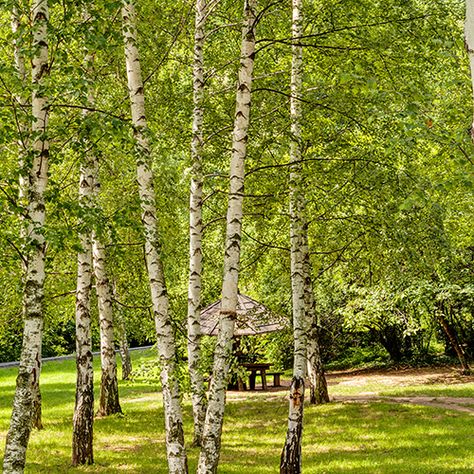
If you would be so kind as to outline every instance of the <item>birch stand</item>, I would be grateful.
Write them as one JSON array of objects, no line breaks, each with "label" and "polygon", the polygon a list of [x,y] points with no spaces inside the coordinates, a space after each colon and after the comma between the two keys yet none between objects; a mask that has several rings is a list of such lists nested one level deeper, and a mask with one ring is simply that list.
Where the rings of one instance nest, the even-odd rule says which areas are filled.
[{"label": "birch stand", "polygon": [[194,425],[194,446],[201,446],[201,442],[207,405],[203,376],[200,365],[201,358],[200,347],[201,335],[200,322],[202,271],[202,210],[203,188],[202,161],[203,135],[203,94],[204,86],[203,61],[204,30],[207,13],[207,0],[197,0],[195,17],[193,77],[193,103],[194,101],[191,150],[192,170],[190,200],[190,243],[189,252],[190,256],[189,267],[188,302],[187,326],[188,334],[188,363],[191,385],[191,389]]},{"label": "birch stand", "polygon": [[124,0],[122,8],[124,44],[129,93],[131,104],[132,122],[134,127],[137,174],[145,237],[145,253],[158,345],[158,350],[161,369],[161,378],[165,418],[167,455],[169,472],[173,474],[188,473],[178,383],[175,374],[175,359],[176,355],[174,337],[169,317],[169,303],[160,254],[161,250],[159,242],[156,213],[156,204],[149,142],[144,99],[144,88],[137,45],[136,16],[133,2]]},{"label": "birch stand", "polygon": [[290,153],[290,160],[292,164],[290,170],[290,223],[291,259],[291,275],[293,318],[294,348],[294,356],[293,377],[290,385],[288,426],[285,444],[281,455],[280,468],[280,474],[296,474],[301,472],[301,448],[303,421],[306,359],[307,330],[304,292],[305,280],[304,257],[305,237],[305,203],[303,194],[301,152],[300,144],[301,138],[301,118],[302,66],[302,47],[299,43],[302,33],[301,0],[292,0],[293,9],[292,20],[292,61],[290,110],[292,139]]},{"label": "birch stand", "polygon": [[32,143],[31,147],[32,163],[29,175],[27,221],[28,220],[27,238],[28,252],[24,296],[24,330],[19,370],[17,380],[10,426],[7,436],[3,467],[3,473],[23,473],[26,460],[26,454],[34,413],[35,386],[38,386],[41,367],[41,353],[43,326],[43,312],[45,269],[45,240],[43,234],[45,218],[45,208],[44,195],[47,184],[49,145],[46,134],[48,122],[48,103],[44,88],[44,80],[48,73],[48,43],[47,32],[49,13],[47,0],[32,0],[32,47],[33,51],[32,64]]},{"label": "birch stand", "polygon": [[224,414],[226,387],[237,306],[241,235],[243,207],[244,177],[244,165],[247,152],[248,131],[250,120],[252,79],[254,63],[255,45],[256,0],[245,0],[242,36],[241,55],[236,102],[236,107],[230,168],[230,185],[227,215],[226,244],[224,259],[224,270],[219,330],[214,359],[213,373],[203,435],[202,445],[197,472],[201,474],[216,474],[220,453],[221,437]]}]

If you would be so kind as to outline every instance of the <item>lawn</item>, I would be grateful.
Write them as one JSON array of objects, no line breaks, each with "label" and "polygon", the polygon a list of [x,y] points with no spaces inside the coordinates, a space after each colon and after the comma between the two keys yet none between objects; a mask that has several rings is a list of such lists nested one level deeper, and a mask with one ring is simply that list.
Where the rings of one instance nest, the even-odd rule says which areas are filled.
[{"label": "lawn", "polygon": [[[371,403],[333,403],[320,407],[306,406],[303,454],[304,472],[311,473],[472,473],[474,469],[474,434],[472,428],[472,415],[464,413],[436,408],[377,402]],[[71,472],[116,473],[167,473],[164,442],[163,417],[160,394],[153,385],[137,382],[121,383],[120,388],[124,416],[95,420],[95,465],[76,469],[70,467],[71,424],[74,398],[74,361],[45,362],[42,375],[45,430],[33,433],[29,447],[26,472],[60,473]],[[229,393],[222,445],[222,453],[219,473],[278,473],[279,456],[285,434],[287,409],[286,392]],[[2,456],[14,389],[15,369],[0,369],[0,454]],[[191,402],[186,398],[184,403],[186,439],[191,440]],[[351,387],[351,393],[366,393],[368,389],[382,391],[387,388],[372,382]],[[331,382],[331,396],[348,394],[347,384]],[[194,473],[198,455],[198,449],[188,448],[190,471]],[[463,396],[474,396],[474,390],[472,382],[456,386]],[[140,359],[153,357],[150,353],[134,353],[136,365]],[[421,386],[411,386],[410,391],[419,395],[423,391]],[[451,397],[454,387],[447,387]]]}]

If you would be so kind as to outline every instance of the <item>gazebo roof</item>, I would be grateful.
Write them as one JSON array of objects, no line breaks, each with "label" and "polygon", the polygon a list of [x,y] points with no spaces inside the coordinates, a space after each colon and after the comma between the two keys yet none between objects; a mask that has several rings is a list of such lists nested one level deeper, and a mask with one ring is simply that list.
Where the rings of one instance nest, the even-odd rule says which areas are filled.
[{"label": "gazebo roof", "polygon": [[[285,327],[284,318],[277,315],[262,304],[243,294],[238,295],[236,324],[234,334],[236,336],[264,334],[281,330]],[[201,310],[201,332],[205,335],[216,336],[218,332],[219,322],[219,317],[221,305],[221,299]]]}]

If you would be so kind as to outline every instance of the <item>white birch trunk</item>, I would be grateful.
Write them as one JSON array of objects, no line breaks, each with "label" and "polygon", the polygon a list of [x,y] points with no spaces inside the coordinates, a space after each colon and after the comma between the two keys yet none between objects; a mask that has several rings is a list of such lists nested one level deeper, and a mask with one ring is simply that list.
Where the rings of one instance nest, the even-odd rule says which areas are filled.
[{"label": "white birch trunk", "polygon": [[321,355],[320,340],[320,335],[317,315],[315,309],[315,304],[311,273],[312,275],[308,241],[308,229],[306,223],[304,228],[305,238],[304,256],[305,302],[305,309],[308,327],[307,350],[307,373],[309,382],[310,394],[310,404],[321,404],[329,402],[329,398],[326,379]]},{"label": "white birch trunk", "polygon": [[[28,105],[28,99],[26,95],[18,93],[15,97],[18,106],[17,111],[17,115],[19,138],[18,142],[20,177],[19,178],[19,204],[25,208],[28,206],[28,186],[29,176],[28,161],[26,158],[30,129],[26,119],[26,115],[25,110]],[[22,52],[22,45],[18,35],[20,34],[21,26],[20,14],[17,5],[13,5],[11,28],[14,36],[14,56],[15,66],[23,89],[26,90],[27,71],[25,63],[25,59]],[[41,393],[39,383],[37,379],[33,388],[33,408],[32,427],[38,429],[43,429],[42,418],[42,412]],[[20,235],[22,239],[22,247],[23,253],[25,256],[29,253],[25,247],[25,239],[27,235],[27,220],[23,219],[22,225],[20,231]],[[23,261],[23,280],[25,281],[27,266],[26,261]]]},{"label": "white birch trunk", "polygon": [[169,302],[160,254],[161,250],[159,240],[156,213],[156,203],[151,164],[151,154],[147,136],[148,130],[145,109],[143,83],[137,45],[136,16],[133,1],[124,0],[122,9],[126,64],[132,117],[136,143],[135,149],[137,168],[137,175],[145,236],[145,255],[149,279],[158,345],[158,350],[161,367],[161,378],[165,418],[167,455],[169,472],[175,474],[187,473],[187,463],[180,403],[178,382],[176,378],[175,356],[176,356],[174,337],[169,316]]},{"label": "white birch trunk", "polygon": [[256,0],[245,0],[240,65],[236,101],[236,107],[230,168],[230,185],[227,215],[226,244],[224,259],[224,270],[219,332],[215,351],[213,373],[204,428],[202,445],[197,472],[201,474],[216,474],[220,453],[221,437],[224,414],[227,378],[231,354],[237,303],[243,205],[244,179],[244,165],[247,152],[248,131],[250,122],[251,94],[255,49]]},{"label": "white birch trunk", "polygon": [[44,194],[47,184],[49,145],[46,135],[48,119],[48,104],[44,89],[44,80],[48,72],[48,48],[47,29],[49,12],[47,0],[34,0],[32,4],[33,53],[32,62],[32,85],[33,89],[32,100],[32,165],[29,175],[28,198],[28,232],[26,237],[28,242],[28,266],[25,277],[24,316],[25,321],[21,356],[10,426],[7,437],[3,467],[3,473],[22,473],[25,466],[26,454],[34,413],[34,402],[37,392],[34,387],[38,384],[41,367],[41,352],[43,325],[43,311],[45,268],[45,243],[43,232],[45,217],[45,209]]},{"label": "white birch trunk", "polygon": [[202,165],[203,121],[203,96],[204,88],[203,51],[205,31],[204,29],[207,10],[207,0],[196,0],[194,47],[193,80],[193,102],[194,102],[191,149],[192,169],[190,203],[190,250],[187,327],[188,331],[188,364],[190,376],[194,425],[194,446],[201,446],[201,442],[207,405],[203,376],[200,365],[201,358],[200,349],[201,331],[200,327],[202,256],[202,207],[203,185]]},{"label": "white birch trunk", "polygon": [[[466,11],[464,35],[465,35],[465,45],[468,55],[470,64],[471,80],[471,85],[473,96],[474,98],[474,0],[466,0]],[[471,128],[471,137],[474,141],[474,118]]]},{"label": "white birch trunk", "polygon": [[[79,236],[82,250],[78,253],[77,286],[76,293],[76,394],[73,421],[72,462],[73,466],[93,463],[93,428],[94,408],[92,338],[91,329],[90,298],[92,283],[92,253],[91,228],[82,221],[78,224],[81,230]],[[79,190],[79,203],[84,213],[90,212],[94,205],[94,158],[88,153],[83,159],[81,166]],[[90,56],[86,60],[86,66],[90,63]]]},{"label": "white birch trunk", "polygon": [[[96,289],[99,307],[100,337],[101,359],[101,380],[98,416],[106,416],[122,412],[119,399],[116,356],[114,342],[114,327],[113,312],[112,289],[110,281],[107,274],[106,263],[106,254],[105,247],[94,231],[93,234],[93,263],[96,282]],[[98,163],[96,162],[95,168],[96,172],[95,175],[96,183],[98,183]],[[100,187],[96,185],[96,193]]]},{"label": "white birch trunk", "polygon": [[302,67],[302,48],[299,42],[302,35],[302,0],[292,0],[293,9],[292,20],[292,35],[293,41],[292,52],[291,95],[290,103],[291,127],[292,139],[290,153],[290,160],[292,164],[290,174],[290,208],[291,272],[294,343],[294,358],[293,375],[290,390],[288,426],[285,444],[281,455],[280,474],[301,473],[301,442],[302,438],[306,359],[307,327],[305,313],[304,282],[304,251],[305,243],[304,234],[305,212],[305,203],[303,195],[301,153],[301,119]]}]

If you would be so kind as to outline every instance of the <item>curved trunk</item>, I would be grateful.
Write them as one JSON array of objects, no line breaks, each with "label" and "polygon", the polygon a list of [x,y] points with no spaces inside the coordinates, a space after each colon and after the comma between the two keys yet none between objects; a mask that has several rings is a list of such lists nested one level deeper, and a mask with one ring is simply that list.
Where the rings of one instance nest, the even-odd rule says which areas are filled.
[{"label": "curved trunk", "polygon": [[290,160],[292,164],[290,170],[290,208],[291,274],[294,344],[294,357],[293,376],[290,391],[288,426],[285,444],[281,455],[280,468],[280,473],[301,473],[301,444],[303,425],[304,393],[304,379],[306,374],[307,324],[305,310],[305,278],[304,259],[305,237],[305,203],[303,194],[301,152],[300,144],[301,136],[301,104],[300,100],[302,89],[302,47],[296,43],[302,34],[301,0],[293,0],[292,35],[293,41],[292,54],[291,92],[290,107],[292,140],[290,152]]},{"label": "curved trunk", "polygon": [[220,454],[221,437],[224,414],[226,385],[232,346],[237,303],[240,259],[240,250],[243,204],[244,178],[244,166],[247,150],[248,131],[250,120],[252,79],[254,63],[255,45],[256,0],[245,0],[244,17],[242,34],[241,57],[237,93],[230,170],[230,187],[227,213],[226,246],[224,258],[224,270],[219,330],[215,352],[213,372],[204,428],[202,445],[197,472],[201,474],[216,473]]},{"label": "curved trunk", "polygon": [[45,218],[45,208],[44,195],[47,184],[49,145],[46,135],[48,120],[48,104],[44,86],[45,78],[48,72],[48,46],[47,29],[49,13],[47,0],[34,0],[32,6],[33,55],[32,62],[32,121],[31,130],[34,138],[31,145],[32,165],[29,173],[27,231],[27,267],[25,279],[24,302],[24,330],[21,355],[10,427],[7,435],[3,469],[3,473],[20,473],[24,470],[27,448],[34,415],[34,401],[38,396],[37,390],[41,367],[41,353],[43,322],[43,311],[45,268],[45,242],[43,230]]},{"label": "curved trunk", "polygon": [[202,164],[203,93],[204,85],[203,61],[204,30],[207,8],[207,0],[197,0],[196,7],[194,45],[193,84],[193,102],[194,102],[191,151],[192,167],[190,202],[190,250],[187,327],[188,331],[188,364],[190,376],[194,425],[194,446],[201,446],[201,442],[207,405],[203,376],[200,365],[201,358],[200,351],[201,330],[200,325],[201,294],[202,252],[202,201],[203,187]]},{"label": "curved trunk", "polygon": [[138,52],[136,34],[136,16],[133,1],[124,0],[122,9],[123,27],[128,84],[135,138],[135,152],[137,168],[137,176],[145,237],[145,253],[158,345],[165,417],[167,456],[170,474],[186,473],[188,469],[184,438],[182,417],[175,363],[176,355],[174,337],[169,316],[169,303],[162,264],[160,256],[161,248],[159,242],[156,214],[156,203],[151,164],[151,155],[147,135],[148,131],[144,100],[144,89]]},{"label": "curved trunk", "polygon": [[[94,231],[92,235],[93,243],[93,261],[99,309],[100,337],[101,363],[101,377],[100,394],[98,416],[106,416],[122,412],[119,399],[116,356],[114,342],[114,328],[113,313],[112,290],[110,281],[107,275],[106,264],[106,256],[105,247]],[[98,181],[98,172],[96,172],[96,184]],[[97,164],[95,169],[98,170]],[[98,185],[95,189],[99,189]]]}]

